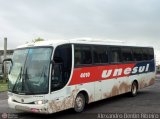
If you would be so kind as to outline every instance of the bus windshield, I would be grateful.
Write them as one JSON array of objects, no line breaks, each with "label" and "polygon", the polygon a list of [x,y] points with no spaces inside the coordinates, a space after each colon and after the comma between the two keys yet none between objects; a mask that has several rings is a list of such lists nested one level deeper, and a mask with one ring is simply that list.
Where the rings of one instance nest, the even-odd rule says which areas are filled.
[{"label": "bus windshield", "polygon": [[18,94],[44,94],[48,93],[49,89],[49,73],[51,57],[52,52],[52,48],[37,47],[35,48],[19,49],[14,51],[13,58],[12,57],[13,62],[12,67],[11,65],[9,76],[8,74],[9,82],[9,91]]}]

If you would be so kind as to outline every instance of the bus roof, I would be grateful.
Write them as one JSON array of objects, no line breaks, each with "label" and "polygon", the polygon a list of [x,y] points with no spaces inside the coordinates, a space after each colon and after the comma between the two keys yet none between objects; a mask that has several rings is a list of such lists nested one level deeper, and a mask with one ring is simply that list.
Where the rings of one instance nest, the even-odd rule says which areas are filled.
[{"label": "bus roof", "polygon": [[103,40],[99,39],[83,38],[79,38],[77,39],[61,40],[51,40],[41,41],[34,43],[28,43],[24,45],[22,45],[16,48],[34,47],[35,46],[52,46],[54,47],[60,45],[69,43],[74,44],[86,44],[101,45],[112,45],[121,46],[125,46],[140,47],[151,47],[152,49],[152,46],[148,46],[136,45],[129,44],[123,41],[113,40]]}]

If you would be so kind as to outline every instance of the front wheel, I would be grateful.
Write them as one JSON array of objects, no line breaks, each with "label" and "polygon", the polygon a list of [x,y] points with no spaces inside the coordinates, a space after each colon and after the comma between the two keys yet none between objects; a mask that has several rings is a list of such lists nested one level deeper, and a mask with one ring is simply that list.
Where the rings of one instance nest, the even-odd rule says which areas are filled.
[{"label": "front wheel", "polygon": [[85,104],[85,98],[83,94],[79,93],[76,98],[75,101],[74,106],[74,110],[77,112],[82,112],[84,110]]},{"label": "front wheel", "polygon": [[131,88],[130,96],[131,95],[133,97],[137,95],[138,89],[138,84],[135,82],[133,82]]}]

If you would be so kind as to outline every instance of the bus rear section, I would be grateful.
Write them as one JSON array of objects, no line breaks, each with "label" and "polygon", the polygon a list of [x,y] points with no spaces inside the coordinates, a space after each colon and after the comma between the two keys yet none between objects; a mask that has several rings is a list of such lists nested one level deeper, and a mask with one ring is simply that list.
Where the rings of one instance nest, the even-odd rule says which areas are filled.
[{"label": "bus rear section", "polygon": [[[148,86],[154,84],[155,76],[155,65],[153,48],[147,47],[140,47],[126,46],[97,44],[89,43],[74,43],[70,42],[68,43],[64,43],[47,47],[38,46],[34,47],[26,47],[18,50],[14,53],[12,61],[13,63],[9,76],[9,97],[8,102],[10,107],[19,110],[27,111],[37,113],[53,113],[72,108],[77,112],[82,112],[84,109],[86,104],[111,97],[121,94],[129,92],[132,96],[136,96],[138,90]],[[25,52],[22,53],[21,50],[25,50]]]}]

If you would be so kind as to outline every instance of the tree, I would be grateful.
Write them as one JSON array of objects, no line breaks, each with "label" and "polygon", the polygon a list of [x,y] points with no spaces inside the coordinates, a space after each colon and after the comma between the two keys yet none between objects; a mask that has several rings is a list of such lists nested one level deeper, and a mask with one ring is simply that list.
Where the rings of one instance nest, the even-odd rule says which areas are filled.
[{"label": "tree", "polygon": [[44,39],[43,39],[39,37],[31,41],[33,42],[33,43],[41,41],[44,41]]}]

